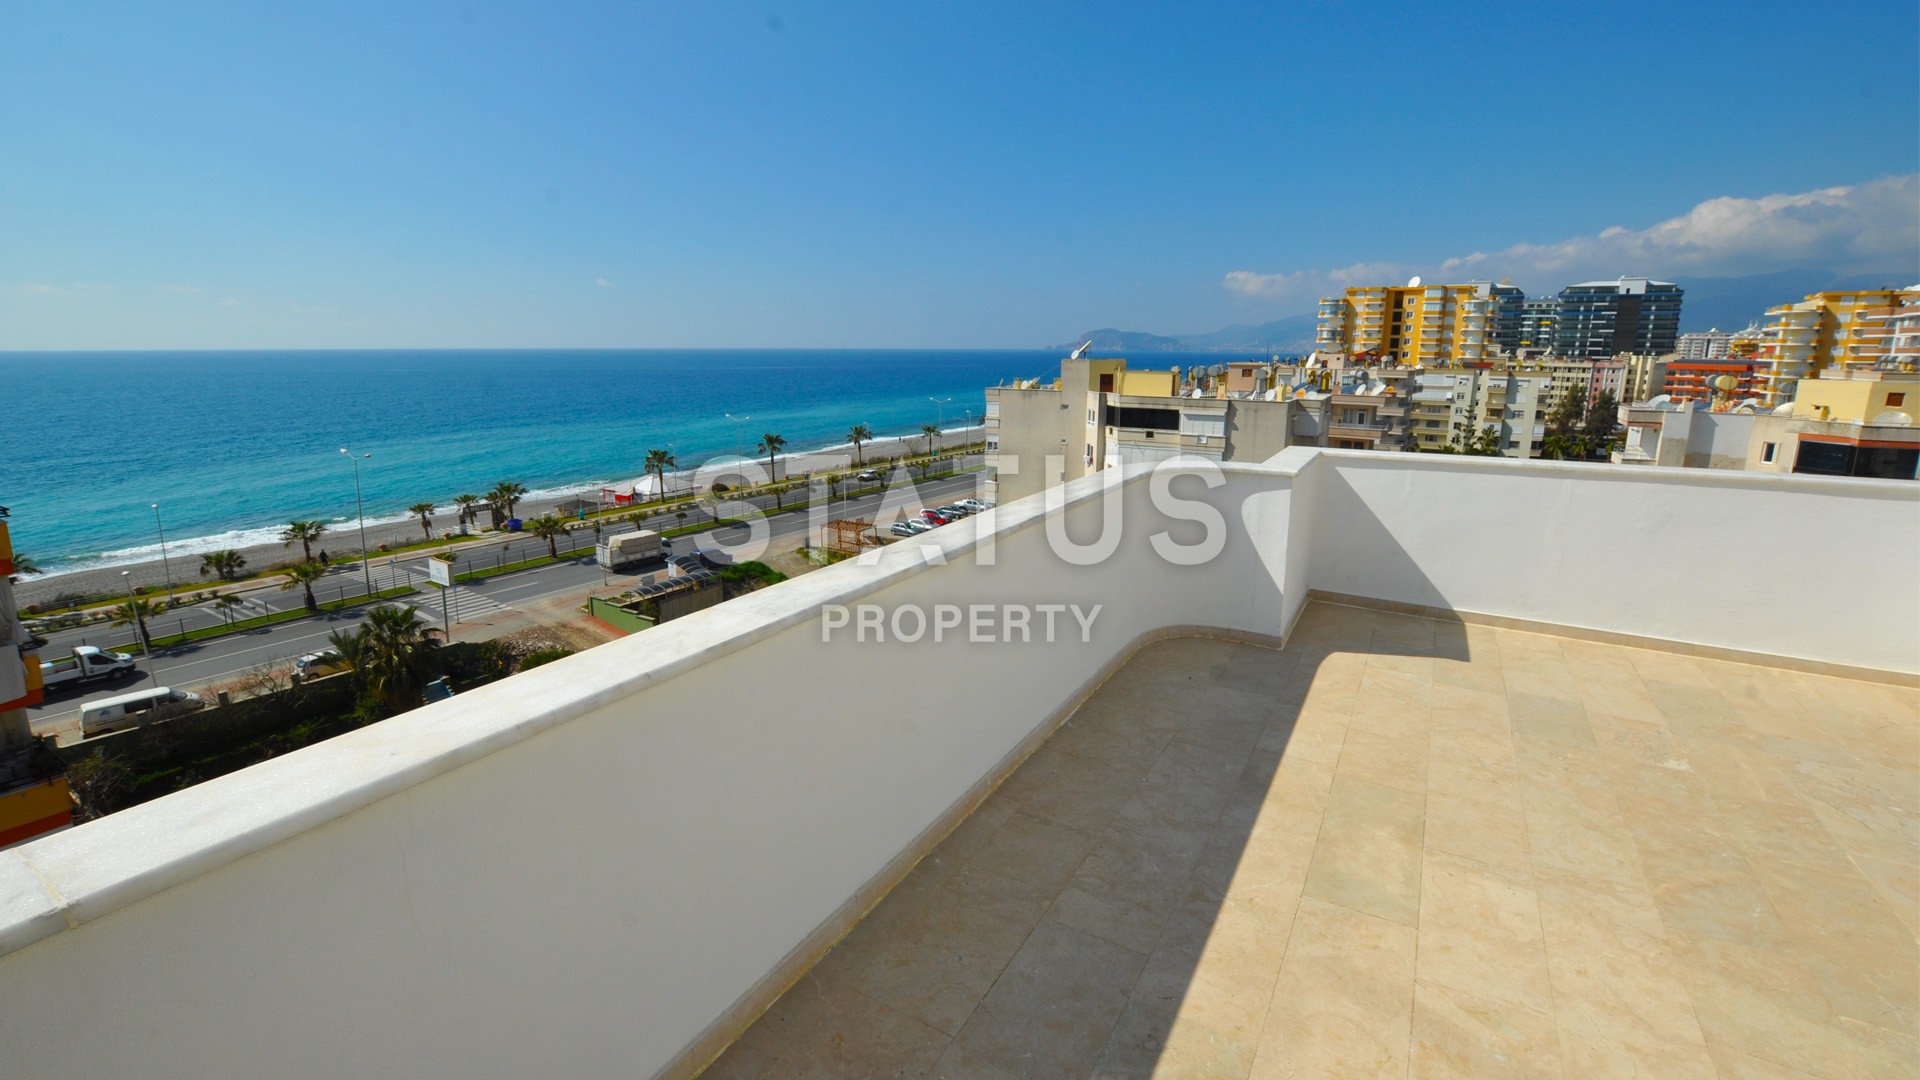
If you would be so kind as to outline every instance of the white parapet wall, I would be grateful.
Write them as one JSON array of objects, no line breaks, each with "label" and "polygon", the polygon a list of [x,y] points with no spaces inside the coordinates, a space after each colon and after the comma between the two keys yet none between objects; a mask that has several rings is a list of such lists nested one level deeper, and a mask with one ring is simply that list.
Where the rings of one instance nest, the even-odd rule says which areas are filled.
[{"label": "white parapet wall", "polygon": [[[1204,627],[1277,639],[1292,623],[1310,590],[1902,672],[1915,671],[1916,507],[1912,486],[1291,450],[1262,466],[1225,466],[1214,488],[1185,476],[1170,491],[1220,515],[1222,547],[1210,561],[1182,564],[1206,530],[1194,506],[1156,506],[1152,475],[1101,473],[1067,485],[1051,518],[1043,495],[889,549],[876,563],[848,562],[0,855],[0,1061],[17,1076],[648,1075],[693,1067],[901,872],[909,860],[1141,640]],[[1055,640],[1003,640],[1005,609],[1056,604],[1100,609],[1084,641],[1071,612],[1055,612]],[[966,609],[942,642],[894,640],[895,611]],[[858,640],[857,618],[825,639],[826,611],[866,604],[887,612],[888,641]],[[1119,534],[1111,553],[1062,554],[1063,543],[1096,544],[1111,496]],[[1835,591],[1766,587],[1772,566]],[[1874,571],[1830,570],[1839,544]]]}]

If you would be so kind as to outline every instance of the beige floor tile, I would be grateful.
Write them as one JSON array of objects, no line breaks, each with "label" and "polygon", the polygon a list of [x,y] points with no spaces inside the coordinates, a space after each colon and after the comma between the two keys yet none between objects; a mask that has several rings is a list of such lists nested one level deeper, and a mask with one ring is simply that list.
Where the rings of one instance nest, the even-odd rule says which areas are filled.
[{"label": "beige floor tile", "polygon": [[1813,975],[1785,953],[1677,934],[1673,939],[1682,979],[1686,983],[1701,1028],[1710,1042],[1818,1076],[1841,1078],[1865,1077],[1867,1073],[1855,1047]]},{"label": "beige floor tile", "polygon": [[1091,1071],[1128,1003],[1128,992],[1137,979],[1147,957],[1049,920],[1044,919],[953,1040],[961,1054],[1022,1077],[1085,1075]]},{"label": "beige floor tile", "polygon": [[1423,846],[1430,852],[1442,852],[1472,860],[1517,883],[1529,885],[1533,877],[1525,813],[1519,806],[1485,801],[1436,791],[1428,793]]},{"label": "beige floor tile", "polygon": [[727,1052],[708,1074],[725,1078],[931,1075],[964,1080],[1038,1077],[1449,1076],[1916,1077],[1920,1044],[1920,692],[1559,637],[1313,604],[1285,651],[1204,638],[1156,643],[1141,651]]},{"label": "beige floor tile", "polygon": [[1418,976],[1423,980],[1516,1008],[1544,1011],[1550,1000],[1550,988],[1537,895],[1532,890],[1478,863],[1431,850],[1425,854],[1419,921]]},{"label": "beige floor tile", "polygon": [[1540,875],[1537,885],[1563,1063],[1568,1076],[1625,1077],[1662,1076],[1711,1078],[1715,1075],[1676,956],[1667,941],[1652,897],[1629,887],[1552,872]]},{"label": "beige floor tile", "polygon": [[1347,733],[1337,769],[1338,774],[1418,793],[1426,791],[1428,768],[1428,741],[1424,734],[1380,734],[1357,725]]},{"label": "beige floor tile", "polygon": [[1424,806],[1424,798],[1419,794],[1355,778],[1336,775],[1304,889],[1308,896],[1411,926],[1418,922]]},{"label": "beige floor tile", "polygon": [[1553,1080],[1562,1076],[1556,1026],[1550,1014],[1481,999],[1449,986],[1421,981],[1416,982],[1409,1077],[1416,1080]]},{"label": "beige floor tile", "polygon": [[1412,1012],[1416,933],[1411,927],[1312,899],[1303,902],[1274,993],[1250,1076],[1261,1079],[1317,1076],[1402,1078],[1407,1074]]}]

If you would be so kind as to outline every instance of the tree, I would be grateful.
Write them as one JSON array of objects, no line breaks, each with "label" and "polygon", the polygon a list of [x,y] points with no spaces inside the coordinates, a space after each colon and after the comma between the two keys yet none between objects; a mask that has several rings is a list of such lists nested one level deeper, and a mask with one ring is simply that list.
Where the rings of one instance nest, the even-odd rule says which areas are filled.
[{"label": "tree", "polygon": [[362,665],[365,660],[364,638],[361,627],[350,630],[337,630],[329,635],[329,645],[352,670],[352,680],[357,687],[363,685]]},{"label": "tree", "polygon": [[317,520],[296,520],[289,523],[281,535],[285,547],[297,542],[303,546],[303,560],[310,562],[314,559],[312,547],[327,531],[327,524]]},{"label": "tree", "polygon": [[488,495],[489,500],[503,509],[505,516],[509,518],[514,516],[518,499],[527,493],[527,489],[517,482],[500,481]]},{"label": "tree", "polygon": [[15,552],[12,559],[12,572],[10,576],[10,581],[18,581],[21,576],[44,574],[44,572],[31,557],[23,553]]},{"label": "tree", "polygon": [[223,594],[216,597],[212,603],[213,608],[219,613],[228,625],[232,624],[234,611],[240,607],[243,602],[240,597],[230,594]]},{"label": "tree", "polygon": [[305,608],[310,613],[318,613],[319,606],[313,590],[313,582],[324,576],[327,569],[315,561],[306,561],[294,565],[284,572],[285,579],[280,587],[281,591],[289,591],[297,587],[303,588]]},{"label": "tree", "polygon": [[673,454],[666,450],[652,449],[647,452],[644,464],[645,470],[649,473],[655,475],[658,484],[656,492],[657,497],[663,501],[667,498],[664,480],[664,472],[668,469],[677,468],[677,462]]},{"label": "tree", "polygon": [[468,525],[474,520],[477,513],[476,505],[482,501],[480,496],[472,494],[463,494],[456,497],[453,501],[457,508],[463,533]]},{"label": "tree", "polygon": [[432,524],[430,516],[436,508],[434,503],[424,501],[413,505],[408,508],[409,512],[419,517],[424,536],[428,541],[432,541]]},{"label": "tree", "polygon": [[247,561],[239,551],[230,549],[203,554],[199,573],[202,577],[213,575],[223,580],[237,579],[245,568]]},{"label": "tree", "polygon": [[861,453],[862,445],[873,438],[870,428],[865,423],[852,426],[846,440],[854,446],[856,455],[856,465],[863,464]]},{"label": "tree", "polygon": [[1589,453],[1593,457],[1603,456],[1618,448],[1620,439],[1618,417],[1618,403],[1611,391],[1603,390],[1594,399],[1586,414],[1583,427]]},{"label": "tree", "polygon": [[1502,450],[1498,429],[1491,424],[1479,429],[1466,422],[1455,422],[1450,442],[1441,448],[1439,452],[1461,454],[1472,456],[1501,456]]},{"label": "tree", "polygon": [[777,455],[786,444],[785,438],[777,434],[768,433],[762,435],[758,445],[758,450],[767,455],[769,462],[769,481],[774,484],[777,509],[783,505],[782,494],[777,482]]},{"label": "tree", "polygon": [[1589,455],[1583,431],[1587,410],[1586,392],[1584,384],[1574,384],[1549,413],[1546,419],[1546,435],[1543,441],[1543,456],[1558,459],[1582,459]]},{"label": "tree", "polygon": [[357,632],[355,668],[367,699],[382,715],[392,715],[418,704],[421,688],[428,679],[430,651],[439,645],[439,631],[421,619],[416,607],[409,605],[405,607],[383,606],[370,609]]},{"label": "tree", "polygon": [[156,617],[165,611],[167,606],[164,602],[135,598],[112,609],[112,626],[134,625],[143,648],[151,650],[151,637],[147,625],[148,620]]},{"label": "tree", "polygon": [[932,424],[922,425],[921,432],[928,438],[928,454],[930,460],[935,452],[935,441],[940,433],[939,426]]},{"label": "tree", "polygon": [[549,513],[525,522],[523,527],[527,532],[546,541],[550,556],[557,559],[557,536],[566,532],[566,522],[555,514]]}]

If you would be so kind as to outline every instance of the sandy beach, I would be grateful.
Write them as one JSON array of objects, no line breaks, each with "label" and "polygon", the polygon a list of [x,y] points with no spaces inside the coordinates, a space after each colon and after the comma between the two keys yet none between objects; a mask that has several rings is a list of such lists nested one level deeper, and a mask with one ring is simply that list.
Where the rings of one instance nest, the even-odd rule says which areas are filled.
[{"label": "sandy beach", "polygon": [[[199,576],[200,554],[173,554],[164,567],[161,560],[98,567],[68,573],[22,578],[14,587],[19,605],[48,602],[68,592],[92,596],[125,590],[128,582],[137,587],[164,587],[170,572],[174,585],[198,582],[210,589],[223,585],[214,578]],[[582,496],[594,499],[602,486],[624,493],[635,489],[644,496],[652,491],[655,479],[651,475],[613,484],[591,486],[520,501],[515,512],[523,519],[535,517]],[[779,455],[779,473],[782,480],[822,469],[848,468],[854,465],[853,447],[849,446]],[[417,518],[366,522],[366,543],[376,551],[381,544],[397,545],[418,542],[424,537]],[[926,435],[880,438],[863,445],[860,456],[867,463],[926,450]],[[336,560],[352,559],[361,545],[356,521],[333,524],[318,546]],[[250,572],[297,559],[298,545],[266,544],[240,548]],[[703,467],[667,473],[669,489],[676,492],[709,484],[719,473],[731,471],[726,464],[711,463]],[[979,440],[983,428],[948,428],[938,440],[944,450]],[[433,514],[434,534],[458,529],[454,507],[447,506]],[[760,472],[751,479],[765,479],[766,460],[755,461]]]}]

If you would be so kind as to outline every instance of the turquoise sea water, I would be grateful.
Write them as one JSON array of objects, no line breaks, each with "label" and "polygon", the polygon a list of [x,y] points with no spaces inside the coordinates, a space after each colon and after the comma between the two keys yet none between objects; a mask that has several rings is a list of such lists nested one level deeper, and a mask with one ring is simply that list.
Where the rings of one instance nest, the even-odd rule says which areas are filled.
[{"label": "turquoise sea water", "polygon": [[[280,526],[294,516],[344,522],[355,513],[353,470],[338,449],[372,454],[361,473],[368,520],[397,518],[419,500],[445,506],[453,496],[513,479],[536,493],[585,488],[638,478],[647,449],[672,447],[683,469],[734,451],[736,431],[724,413],[752,417],[739,434],[749,449],[763,432],[783,435],[789,452],[842,445],[848,427],[864,422],[879,436],[917,433],[924,423],[961,424],[984,408],[984,388],[1013,379],[1057,375],[1058,352],[950,351],[443,351],[0,354],[1,505],[11,507],[14,544],[51,572],[151,559],[159,553],[152,502],[160,505],[170,553],[181,554],[276,541]],[[1151,353],[1141,364],[1164,368],[1181,358]]]}]

